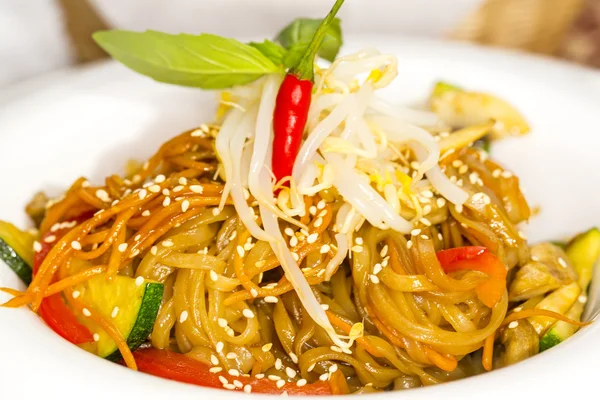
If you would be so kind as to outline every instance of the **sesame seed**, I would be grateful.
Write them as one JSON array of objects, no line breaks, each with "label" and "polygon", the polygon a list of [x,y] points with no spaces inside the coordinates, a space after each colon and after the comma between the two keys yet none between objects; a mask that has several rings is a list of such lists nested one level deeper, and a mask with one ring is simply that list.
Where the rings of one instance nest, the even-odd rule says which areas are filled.
[{"label": "sesame seed", "polygon": [[156,176],[154,181],[157,183],[161,183],[165,181],[165,179],[166,179],[164,175],[160,174]]},{"label": "sesame seed", "polygon": [[461,160],[457,159],[453,161],[452,164],[453,167],[458,168],[463,165],[463,162]]},{"label": "sesame seed", "polygon": [[322,381],[327,381],[329,378],[329,374],[327,373],[323,373],[325,374],[320,375],[319,380]]},{"label": "sesame seed", "polygon": [[213,208],[212,212],[213,216],[215,216],[219,215],[221,211],[220,210],[219,208]]},{"label": "sesame seed", "polygon": [[219,363],[218,357],[216,355],[212,354],[210,358],[211,358],[211,363],[214,365],[218,365]]},{"label": "sesame seed", "polygon": [[306,385],[307,384],[307,380],[303,378],[299,380],[298,380],[296,384],[298,387],[302,387]]},{"label": "sesame seed", "polygon": [[144,279],[143,276],[138,276],[135,280],[135,282],[136,286],[140,286],[144,283]]},{"label": "sesame seed", "polygon": [[513,176],[512,172],[508,171],[503,171],[501,175],[502,177],[507,179],[512,177]]},{"label": "sesame seed", "polygon": [[224,347],[224,343],[220,341],[216,344],[216,351],[220,353],[221,352],[222,352]]},{"label": "sesame seed", "polygon": [[181,185],[185,185],[183,186],[187,185],[187,179],[185,177],[181,177],[178,179],[178,183]]},{"label": "sesame seed", "polygon": [[71,247],[76,250],[81,250],[82,246],[81,245],[78,241],[72,241],[71,243]]},{"label": "sesame seed", "polygon": [[380,282],[379,278],[375,275],[370,275],[370,279],[372,282],[372,283],[376,284],[380,283]]},{"label": "sesame seed", "polygon": [[164,247],[171,247],[173,246],[173,242],[170,240],[165,240],[161,242],[161,245]]},{"label": "sesame seed", "polygon": [[386,256],[388,252],[389,248],[388,249],[388,245],[384,245],[381,251],[380,250],[380,255],[382,258]]},{"label": "sesame seed", "polygon": [[381,265],[383,268],[387,267],[389,260],[389,256],[386,257],[382,260]]},{"label": "sesame seed", "polygon": [[317,205],[317,209],[322,210],[320,209],[324,209],[326,205],[326,202],[324,200],[320,200]]},{"label": "sesame seed", "polygon": [[195,193],[202,194],[203,192],[203,186],[199,185],[192,185],[188,188],[193,192]]},{"label": "sesame seed", "polygon": [[438,198],[436,201],[436,206],[437,204],[438,208],[440,208],[444,207],[446,204],[446,200],[443,198]]},{"label": "sesame seed", "polygon": [[81,294],[80,291],[73,291],[72,296],[75,299],[77,299],[80,295]]},{"label": "sesame seed", "polygon": [[564,268],[567,268],[568,266],[566,262],[563,258],[559,257],[558,260],[559,265]]},{"label": "sesame seed", "polygon": [[165,187],[162,191],[162,194],[166,196],[169,196],[170,194],[170,190],[166,188]]},{"label": "sesame seed", "polygon": [[244,309],[242,312],[242,313],[246,318],[251,319],[255,317],[255,315],[252,310],[248,309]]},{"label": "sesame seed", "polygon": [[210,279],[215,282],[218,280],[218,275],[214,270],[210,270],[209,275]]},{"label": "sesame seed", "polygon": [[182,323],[186,321],[188,317],[188,311],[186,311],[184,310],[180,315],[179,322]]},{"label": "sesame seed", "polygon": [[282,365],[282,360],[279,358],[277,358],[274,365],[277,370],[278,370],[282,369],[283,363]]},{"label": "sesame seed", "polygon": [[442,233],[438,233],[437,236],[440,241],[444,240],[443,239],[443,237]]},{"label": "sesame seed", "polygon": [[429,240],[429,236],[428,236],[424,234],[419,236],[422,238],[420,239]]},{"label": "sesame seed", "polygon": [[314,364],[312,364],[308,367],[307,372],[313,372],[311,371],[315,368],[316,364],[312,363]]},{"label": "sesame seed", "polygon": [[296,363],[296,365],[299,361],[298,357],[295,353],[291,352],[290,354],[289,352],[289,357],[291,358],[292,362]]},{"label": "sesame seed", "polygon": [[501,176],[502,172],[502,170],[500,169],[496,169],[492,172],[492,176],[495,178],[499,178]]},{"label": "sesame seed", "polygon": [[426,218],[421,218],[419,221],[424,225],[429,227],[430,225],[431,227],[431,222]]},{"label": "sesame seed", "polygon": [[223,376],[219,376],[218,379],[220,380],[223,385],[228,384],[228,380]]},{"label": "sesame seed", "polygon": [[337,371],[338,369],[338,365],[336,364],[334,364],[329,367],[329,373],[333,373]]},{"label": "sesame seed", "polygon": [[420,193],[423,197],[428,198],[433,198],[434,196],[433,192],[429,190],[425,190]]},{"label": "sesame seed", "polygon": [[460,204],[456,205],[455,206],[455,211],[458,213],[462,213],[463,211],[463,206]]},{"label": "sesame seed", "polygon": [[252,297],[256,297],[260,294],[258,292],[255,288],[251,288],[250,292],[252,296]]},{"label": "sesame seed", "polygon": [[44,238],[44,242],[49,243],[51,243],[55,241],[56,240],[56,236],[54,235],[49,235]]},{"label": "sesame seed", "polygon": [[161,189],[159,185],[150,185],[152,186],[148,187],[148,190],[153,193],[158,193],[162,190]]},{"label": "sesame seed", "polygon": [[105,190],[101,189],[98,189],[95,194],[97,198],[104,202],[110,202],[110,198],[108,194]]},{"label": "sesame seed", "polygon": [[147,195],[147,191],[145,189],[141,189],[138,193],[138,196],[140,200],[143,200]]},{"label": "sesame seed", "polygon": [[585,304],[587,301],[587,296],[584,294],[583,294],[579,296],[578,299],[579,302]]},{"label": "sesame seed", "polygon": [[279,379],[276,383],[277,388],[282,388],[285,384],[286,383],[283,379]]},{"label": "sesame seed", "polygon": [[82,311],[83,315],[87,317],[90,317],[91,316],[91,312],[86,308],[83,308]]},{"label": "sesame seed", "polygon": [[330,246],[327,244],[323,244],[325,245],[321,246],[320,251],[321,254],[325,254],[329,252],[330,250]]},{"label": "sesame seed", "polygon": [[376,263],[374,266],[373,270],[373,274],[377,275],[377,274],[381,272],[382,268],[382,265],[380,263]]},{"label": "sesame seed", "polygon": [[115,306],[117,307],[114,307],[111,313],[111,317],[113,318],[117,318],[115,317],[117,316],[119,311],[119,307]]},{"label": "sesame seed", "polygon": [[181,204],[181,208],[182,212],[186,212],[188,209],[190,205],[190,202],[188,200],[184,200]]},{"label": "sesame seed", "polygon": [[298,239],[294,236],[292,237],[291,238],[289,242],[290,247],[295,247],[298,243]]},{"label": "sesame seed", "polygon": [[81,183],[81,187],[86,188],[90,186],[90,182],[86,180]]},{"label": "sesame seed", "polygon": [[513,329],[517,327],[519,324],[519,322],[517,321],[513,321],[509,323],[508,326],[509,329]]},{"label": "sesame seed", "polygon": [[459,174],[465,174],[468,170],[468,166],[466,165],[462,165],[458,170]]},{"label": "sesame seed", "polygon": [[329,309],[329,305],[327,304],[321,304],[321,308],[326,311]]},{"label": "sesame seed", "polygon": [[471,184],[475,185],[476,184],[478,179],[478,175],[477,172],[472,172],[469,176],[469,180]]},{"label": "sesame seed", "polygon": [[315,222],[314,225],[314,227],[318,227],[317,228],[321,226],[323,222],[323,219],[320,217],[318,217]]},{"label": "sesame seed", "polygon": [[227,326],[228,325],[228,321],[226,319],[222,318],[218,318],[218,320],[217,321],[219,326],[223,328]]},{"label": "sesame seed", "polygon": [[515,307],[513,310],[513,312],[517,312],[522,311],[523,308],[520,306],[519,307]]},{"label": "sesame seed", "polygon": [[228,354],[227,352],[226,358],[229,359],[235,359],[239,356],[234,352],[229,352]]},{"label": "sesame seed", "polygon": [[281,379],[278,375],[268,375],[267,378],[272,381],[277,381]]},{"label": "sesame seed", "polygon": [[246,384],[243,388],[244,392],[247,393],[251,393],[252,391],[252,386],[248,384]]},{"label": "sesame seed", "polygon": [[148,210],[146,210],[142,212],[141,215],[145,217],[151,216],[150,215],[150,211]]},{"label": "sesame seed", "polygon": [[317,211],[317,208],[315,206],[311,206],[310,208],[309,206],[309,213],[312,215],[316,215]]},{"label": "sesame seed", "polygon": [[118,245],[118,251],[122,253],[123,253],[127,250],[128,244],[126,243],[122,243]]},{"label": "sesame seed", "polygon": [[296,261],[300,260],[299,259],[299,255],[295,252],[291,252],[292,258]]},{"label": "sesame seed", "polygon": [[237,254],[238,252],[239,257],[243,257],[242,258],[245,256],[245,252],[243,247],[238,245],[236,248]]},{"label": "sesame seed", "polygon": [[297,372],[293,369],[290,367],[286,367],[285,371],[287,376],[292,379],[297,375]]},{"label": "sesame seed", "polygon": [[423,214],[426,215],[430,214],[432,210],[432,209],[431,205],[425,205],[423,208]]},{"label": "sesame seed", "polygon": [[211,367],[209,370],[209,372],[214,373],[218,373],[222,371],[222,367]]},{"label": "sesame seed", "polygon": [[237,387],[233,384],[225,384],[224,383],[223,388],[230,390],[235,390],[236,388]]},{"label": "sesame seed", "polygon": [[34,241],[33,246],[34,251],[36,252],[40,252],[42,249],[42,245],[38,241]]},{"label": "sesame seed", "polygon": [[150,250],[150,252],[152,255],[156,255],[158,250],[158,247],[156,246],[152,246]]},{"label": "sesame seed", "polygon": [[164,208],[165,207],[166,207],[170,205],[171,201],[170,197],[165,197],[162,204]]},{"label": "sesame seed", "polygon": [[411,232],[411,236],[417,236],[421,233],[421,229],[413,229]]},{"label": "sesame seed", "polygon": [[317,233],[313,233],[307,237],[307,241],[310,245],[311,244],[317,241],[319,234]]},{"label": "sesame seed", "polygon": [[276,303],[278,302],[278,298],[274,296],[267,296],[264,298],[265,302],[270,303]]},{"label": "sesame seed", "polygon": [[242,388],[243,386],[243,384],[238,380],[234,380],[233,383],[236,388]]},{"label": "sesame seed", "polygon": [[93,339],[96,343],[97,342],[100,340],[100,335],[98,333],[94,333],[93,335]]},{"label": "sesame seed", "polygon": [[185,188],[181,185],[180,185],[173,187],[173,192],[176,193],[181,191]]},{"label": "sesame seed", "polygon": [[294,236],[294,231],[290,228],[288,227],[284,229],[284,233],[289,236]]},{"label": "sesame seed", "polygon": [[413,243],[411,240],[408,240],[407,243],[407,249],[410,249],[412,247]]}]

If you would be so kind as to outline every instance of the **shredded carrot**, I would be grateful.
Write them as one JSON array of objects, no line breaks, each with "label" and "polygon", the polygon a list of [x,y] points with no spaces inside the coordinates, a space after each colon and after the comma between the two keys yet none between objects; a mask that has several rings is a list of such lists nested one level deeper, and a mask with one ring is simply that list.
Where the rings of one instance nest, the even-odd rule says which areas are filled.
[{"label": "shredded carrot", "polygon": [[558,313],[547,310],[534,308],[511,313],[507,316],[502,323],[501,326],[505,326],[511,322],[521,319],[526,318],[537,316],[542,316],[552,318],[571,324],[581,327],[586,326],[593,322],[583,322],[570,319],[563,315]]},{"label": "shredded carrot", "polygon": [[13,296],[20,296],[25,294],[26,293],[15,289],[4,287],[0,287],[0,291],[7,293]]},{"label": "shredded carrot", "polygon": [[329,379],[329,383],[331,388],[332,395],[342,395],[349,394],[350,390],[344,375],[342,371],[338,369],[333,373],[331,375]]},{"label": "shredded carrot", "polygon": [[495,331],[485,339],[483,349],[482,361],[482,365],[486,371],[491,371],[493,366],[493,348],[495,336]]},{"label": "shredded carrot", "polygon": [[435,365],[441,369],[448,372],[454,371],[457,367],[458,361],[454,356],[448,354],[444,355],[439,353],[426,345],[424,347],[424,351],[429,360]]}]

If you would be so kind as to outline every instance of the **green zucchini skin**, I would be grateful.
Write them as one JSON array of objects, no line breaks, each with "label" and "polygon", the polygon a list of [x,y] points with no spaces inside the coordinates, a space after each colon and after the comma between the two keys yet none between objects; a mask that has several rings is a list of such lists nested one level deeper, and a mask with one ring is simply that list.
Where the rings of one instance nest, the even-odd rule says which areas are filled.
[{"label": "green zucchini skin", "polygon": [[[133,351],[137,349],[140,345],[144,343],[152,331],[160,306],[164,289],[164,285],[160,283],[151,283],[146,283],[146,287],[136,321],[127,339],[127,346]],[[104,358],[113,361],[117,361],[123,358],[119,349],[118,349]]]},{"label": "green zucchini skin", "polygon": [[10,247],[4,240],[0,239],[0,258],[13,270],[26,285],[30,285],[32,278],[32,270],[30,266],[17,254],[15,250]]}]

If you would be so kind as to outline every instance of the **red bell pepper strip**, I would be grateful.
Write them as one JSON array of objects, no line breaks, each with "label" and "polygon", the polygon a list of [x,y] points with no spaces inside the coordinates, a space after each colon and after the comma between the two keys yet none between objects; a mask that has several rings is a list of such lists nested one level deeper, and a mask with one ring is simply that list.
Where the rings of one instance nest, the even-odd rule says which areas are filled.
[{"label": "red bell pepper strip", "polygon": [[328,28],[345,0],[337,0],[329,13],[319,26],[306,51],[297,65],[288,72],[281,85],[277,96],[273,119],[274,138],[273,142],[272,169],[277,182],[291,175],[294,163],[300,148],[311,102],[311,98],[314,79],[314,62],[316,54],[322,42]]},{"label": "red bell pepper strip", "polygon": [[501,261],[484,247],[472,246],[445,250],[435,253],[445,273],[450,273],[462,270],[471,270],[483,272],[490,278],[476,288],[477,297],[488,307],[492,307],[500,301],[506,289],[506,284],[507,268]]},{"label": "red bell pepper strip", "polygon": [[[294,383],[286,383],[282,388],[278,388],[274,382],[265,378],[259,379],[251,377],[234,377],[224,373],[211,373],[208,366],[201,362],[171,351],[148,348],[146,349],[138,350],[133,353],[139,371],[163,378],[206,387],[225,388],[219,377],[224,377],[231,385],[234,380],[241,382],[243,386],[250,385],[253,393],[281,394],[285,391],[290,395],[331,395],[331,389],[327,382],[318,382],[299,387]],[[243,391],[243,387],[236,387],[232,384],[231,390]]]},{"label": "red bell pepper strip", "polygon": [[[60,292],[43,299],[38,310],[38,314],[45,322],[48,326],[63,338],[76,345],[84,343],[93,342],[93,336],[89,329],[79,322],[71,310],[65,303]],[[55,239],[49,243],[44,240],[41,241],[42,249],[34,254],[33,274],[35,275],[47,255],[55,243],[72,228],[64,228],[45,234],[43,240],[51,236],[55,236]],[[80,222],[83,218],[77,218],[76,221]]]}]

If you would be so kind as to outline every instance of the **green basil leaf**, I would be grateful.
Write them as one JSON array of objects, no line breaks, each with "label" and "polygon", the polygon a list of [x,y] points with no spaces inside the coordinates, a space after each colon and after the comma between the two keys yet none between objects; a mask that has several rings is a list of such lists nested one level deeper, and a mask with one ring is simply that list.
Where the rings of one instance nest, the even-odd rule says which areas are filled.
[{"label": "green basil leaf", "polygon": [[93,36],[94,40],[114,58],[133,70],[161,82],[207,89],[222,89],[251,82],[266,74],[283,72],[282,68],[276,65],[256,48],[236,40],[209,34],[192,35],[186,34],[173,35],[156,31],[136,32],[117,30],[95,32]]},{"label": "green basil leaf", "polygon": [[298,64],[305,53],[309,45],[309,42],[297,42],[290,47],[285,55],[283,59],[283,65],[287,68],[293,68]]},{"label": "green basil leaf", "polygon": [[[289,50],[297,43],[309,43],[314,35],[318,27],[322,20],[318,19],[298,18],[282,30],[276,37],[276,41],[282,44],[283,47]],[[343,42],[342,38],[341,23],[339,18],[335,18],[326,33],[319,51],[317,55],[333,63],[337,55]]]},{"label": "green basil leaf", "polygon": [[249,45],[257,49],[264,55],[272,61],[277,65],[282,65],[287,52],[280,44],[273,42],[269,40],[265,40],[261,43],[257,42],[250,42]]}]

